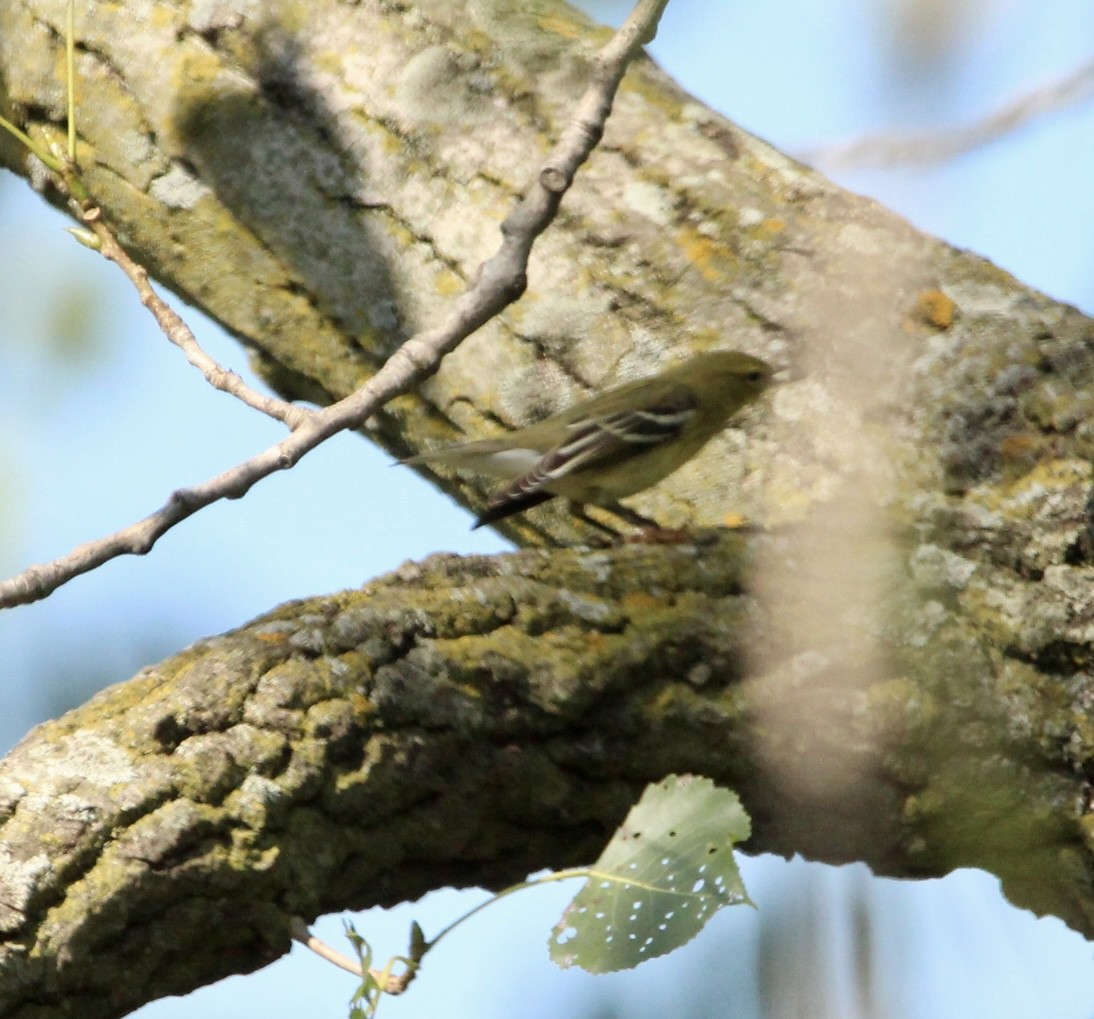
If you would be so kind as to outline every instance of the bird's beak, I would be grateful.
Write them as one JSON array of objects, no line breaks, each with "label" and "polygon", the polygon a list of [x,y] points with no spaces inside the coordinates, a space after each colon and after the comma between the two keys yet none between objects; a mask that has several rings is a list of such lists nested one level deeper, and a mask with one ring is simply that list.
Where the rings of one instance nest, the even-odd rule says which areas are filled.
[{"label": "bird's beak", "polygon": [[776,370],[772,375],[769,382],[773,386],[779,386],[802,380],[806,377],[806,373],[800,365],[795,364],[781,367]]}]

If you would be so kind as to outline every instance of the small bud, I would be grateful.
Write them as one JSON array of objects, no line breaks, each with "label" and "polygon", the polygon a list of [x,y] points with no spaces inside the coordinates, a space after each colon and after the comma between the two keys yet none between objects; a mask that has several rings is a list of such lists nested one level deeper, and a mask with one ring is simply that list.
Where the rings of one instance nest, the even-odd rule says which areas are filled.
[{"label": "small bud", "polygon": [[78,243],[92,250],[100,251],[102,246],[99,238],[93,231],[79,227],[67,227],[65,231],[71,234]]}]

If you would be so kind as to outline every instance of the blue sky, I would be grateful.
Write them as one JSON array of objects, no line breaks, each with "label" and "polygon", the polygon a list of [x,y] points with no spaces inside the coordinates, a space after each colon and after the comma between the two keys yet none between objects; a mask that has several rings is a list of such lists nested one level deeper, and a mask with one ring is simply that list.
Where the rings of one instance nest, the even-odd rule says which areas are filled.
[{"label": "blue sky", "polygon": [[[206,478],[281,437],[279,429],[209,387],[156,332],[115,269],[67,238],[63,220],[13,177],[0,175],[0,217],[11,258],[0,276],[0,334],[6,357],[0,384],[0,517],[4,576],[132,521],[158,507],[173,488]],[[236,502],[215,506],[166,536],[149,557],[116,561],[34,605],[0,615],[0,747],[13,744],[32,724],[200,637],[234,626],[286,599],[349,587],[430,551],[493,552],[506,546],[487,531],[469,532],[469,516],[356,436],[344,435]],[[978,0],[948,59],[908,61],[880,0],[785,0],[781,4],[672,0],[653,53],[689,90],[754,132],[791,153],[881,130],[920,130],[960,124],[1094,56],[1094,13],[1088,0]],[[884,985],[886,1018],[1090,1019],[1094,1014],[1094,950],[1055,920],[1038,920],[1005,904],[987,874],[961,874],[936,882],[880,882],[859,867],[838,869],[767,859],[744,861],[745,879],[770,924],[781,917],[795,963],[809,963],[817,1015],[854,1016],[845,979],[855,968],[849,933],[856,904],[869,904]],[[946,166],[845,175],[840,182],[878,198],[926,230],[981,253],[1036,287],[1089,311],[1094,307],[1094,188],[1090,187],[1094,102],[1087,102]],[[752,1015],[761,918],[750,909],[727,911],[687,950],[621,977],[597,978],[553,969],[543,946],[567,894],[545,888],[489,909],[429,959],[425,973],[405,998],[385,1003],[382,1016],[563,1017],[613,1001],[626,1016],[673,1014],[681,988],[705,987],[712,1015]],[[154,1004],[146,1015],[342,1014],[350,981],[297,950],[261,974],[226,981],[191,1000]],[[441,893],[416,906],[356,918],[381,953],[401,951],[412,915],[434,930],[482,896]],[[215,326],[191,314],[202,342],[223,362],[245,371],[244,355]],[[617,23],[630,4],[589,5],[602,18]],[[331,918],[321,930],[336,941],[341,925]]]}]

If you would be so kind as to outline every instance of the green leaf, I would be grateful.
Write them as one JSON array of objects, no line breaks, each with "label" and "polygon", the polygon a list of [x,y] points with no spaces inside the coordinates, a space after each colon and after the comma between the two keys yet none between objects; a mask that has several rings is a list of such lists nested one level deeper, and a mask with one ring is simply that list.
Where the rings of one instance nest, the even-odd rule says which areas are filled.
[{"label": "green leaf", "polygon": [[591,972],[609,972],[634,967],[643,961],[665,954],[693,939],[716,910],[727,905],[750,903],[733,856],[733,845],[749,837],[750,822],[735,793],[715,786],[709,779],[692,776],[671,776],[647,788],[588,875],[589,880],[564,913],[550,938],[550,957],[561,966],[578,965]]},{"label": "green leaf", "polygon": [[343,920],[345,933],[353,948],[361,968],[362,976],[361,981],[351,998],[349,1004],[349,1019],[370,1019],[374,1016],[383,992],[371,971],[373,953],[369,944],[356,930],[351,922]]},{"label": "green leaf", "polygon": [[410,959],[415,963],[419,963],[430,946],[420,926],[416,921],[412,921],[411,924],[409,949],[408,954]]}]

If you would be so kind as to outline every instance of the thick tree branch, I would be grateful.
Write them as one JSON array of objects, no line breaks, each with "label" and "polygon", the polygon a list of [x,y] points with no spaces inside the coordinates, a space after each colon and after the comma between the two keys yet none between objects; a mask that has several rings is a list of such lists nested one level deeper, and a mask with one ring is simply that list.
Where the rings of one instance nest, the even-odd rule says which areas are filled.
[{"label": "thick tree branch", "polygon": [[[747,421],[748,444],[734,431],[700,463],[637,501],[639,511],[668,525],[721,522],[729,508],[766,521],[798,517],[838,493],[862,489],[861,421],[885,419],[891,426],[885,458],[896,468],[883,502],[918,492],[925,482],[955,493],[992,476],[1001,454],[979,458],[977,436],[954,425],[953,408],[992,400],[963,359],[990,345],[999,363],[1040,363],[1044,337],[1071,335],[1070,359],[1090,356],[1081,339],[1086,321],[971,255],[919,234],[883,209],[847,194],[696,103],[644,59],[622,84],[604,139],[567,198],[566,210],[529,264],[527,294],[455,352],[417,398],[401,400],[369,422],[368,433],[398,453],[522,423],[691,348],[715,345],[745,348],[808,377]],[[157,277],[230,327],[252,349],[258,369],[285,395],[330,404],[358,390],[404,341],[440,319],[495,244],[481,224],[497,221],[568,124],[598,45],[593,27],[562,3],[476,5],[470,16],[444,0],[416,3],[412,17],[379,2],[345,6],[320,0],[289,33],[271,7],[249,18],[176,13],[177,21],[151,23],[116,5],[80,4],[78,26],[83,107],[81,154],[90,188],[129,246]],[[46,4],[20,0],[0,6],[0,105],[32,132],[55,131],[66,111],[54,76],[64,26]],[[573,543],[585,532],[566,511],[547,506],[503,525],[524,542]],[[447,476],[438,480],[474,507],[489,484],[480,479]],[[18,147],[0,139],[0,160],[29,177],[33,173]],[[871,407],[859,407],[840,380],[870,396]],[[788,431],[817,441],[786,442]]]},{"label": "thick tree branch", "polygon": [[[406,900],[443,885],[505,885],[539,868],[590,861],[645,783],[672,771],[699,771],[738,788],[754,820],[753,851],[800,852],[824,860],[864,859],[879,873],[923,877],[974,864],[995,871],[1016,901],[1094,933],[1094,855],[1079,822],[1085,788],[1072,747],[1054,738],[1073,708],[1020,689],[1026,674],[982,644],[973,628],[954,626],[926,647],[915,642],[920,624],[910,612],[891,627],[891,669],[846,677],[857,660],[794,638],[747,588],[746,540],[730,535],[693,545],[523,553],[491,559],[436,558],[337,597],[290,604],[234,633],[203,642],[35,731],[0,767],[0,1016],[120,1015],[144,1001],[259,966],[288,950],[295,917]],[[757,727],[775,704],[795,718],[765,754]],[[756,645],[785,649],[767,670],[749,666]],[[761,551],[779,557],[793,534],[760,539]]]}]

